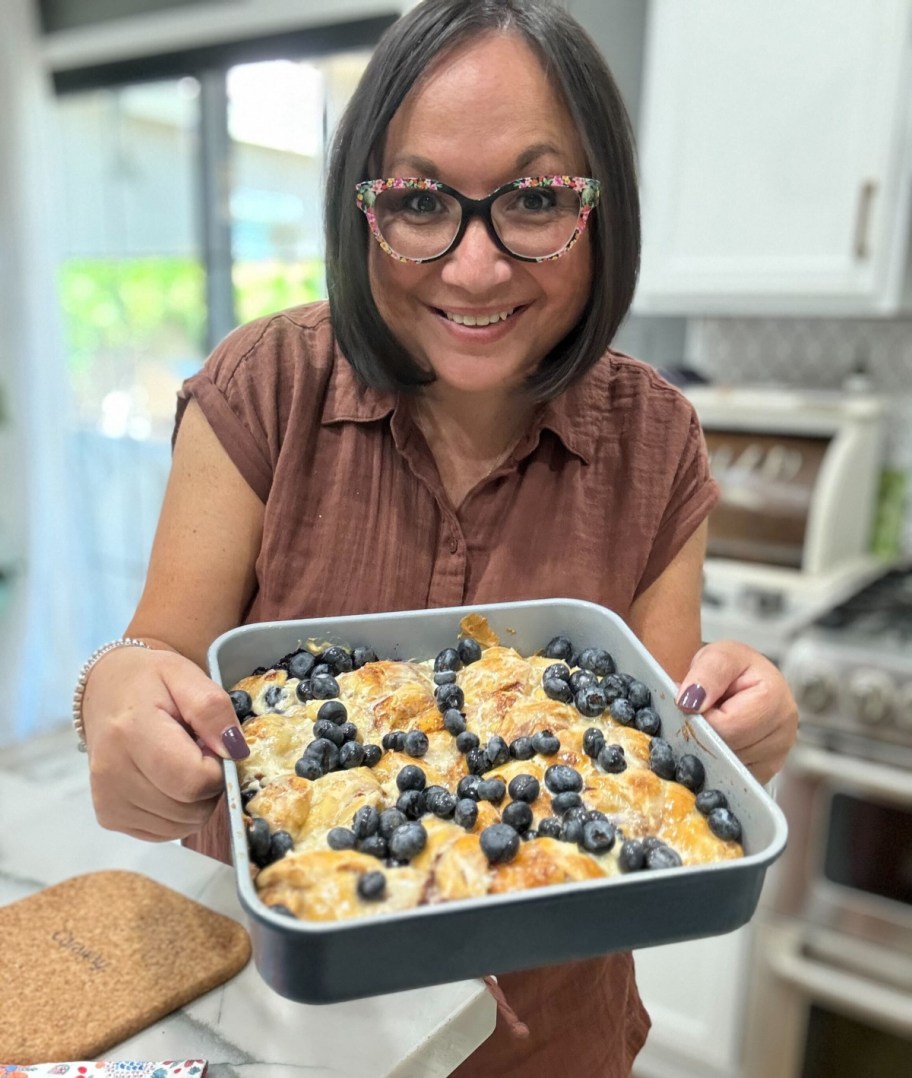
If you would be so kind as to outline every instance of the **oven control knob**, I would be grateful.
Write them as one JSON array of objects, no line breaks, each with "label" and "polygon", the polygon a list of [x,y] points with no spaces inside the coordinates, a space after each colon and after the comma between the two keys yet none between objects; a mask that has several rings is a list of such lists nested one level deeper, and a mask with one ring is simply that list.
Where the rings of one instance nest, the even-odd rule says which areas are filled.
[{"label": "oven control knob", "polygon": [[879,670],[863,668],[853,673],[848,683],[848,690],[854,716],[860,722],[866,725],[877,725],[888,721],[892,717],[896,701],[896,690],[894,682],[890,676]]},{"label": "oven control knob", "polygon": [[792,676],[793,690],[800,709],[813,714],[821,714],[833,706],[837,695],[837,676],[835,670],[821,665],[801,670]]},{"label": "oven control knob", "polygon": [[896,725],[906,732],[912,733],[912,680],[903,684],[899,690],[895,720]]}]

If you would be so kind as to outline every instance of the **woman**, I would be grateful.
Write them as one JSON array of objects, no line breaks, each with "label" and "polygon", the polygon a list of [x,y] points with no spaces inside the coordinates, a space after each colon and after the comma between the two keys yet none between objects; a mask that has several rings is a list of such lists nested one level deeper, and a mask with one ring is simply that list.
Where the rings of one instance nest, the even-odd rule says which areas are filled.
[{"label": "woman", "polygon": [[[338,131],[327,182],[328,303],[285,312],[232,333],[182,391],[172,470],[144,593],[127,633],[147,646],[115,646],[86,671],[83,715],[97,816],[103,825],[156,841],[194,835],[190,843],[225,857],[214,809],[222,785],[217,757],[247,753],[227,695],[202,673],[208,644],[225,629],[249,621],[555,596],[588,598],[617,610],[682,687],[681,706],[703,713],[762,782],[780,768],[796,731],[795,707],[778,672],[756,652],[731,642],[700,648],[700,583],[708,513],[716,498],[698,425],[688,403],[648,367],[607,349],[633,297],[640,245],[631,133],[618,92],[595,47],[568,16],[546,0],[426,0],[387,32],[365,74]],[[626,1075],[648,1029],[627,954],[502,977],[501,988],[529,1034],[517,1037],[505,1018],[459,1075],[543,1075],[571,1060],[576,1075]]]}]

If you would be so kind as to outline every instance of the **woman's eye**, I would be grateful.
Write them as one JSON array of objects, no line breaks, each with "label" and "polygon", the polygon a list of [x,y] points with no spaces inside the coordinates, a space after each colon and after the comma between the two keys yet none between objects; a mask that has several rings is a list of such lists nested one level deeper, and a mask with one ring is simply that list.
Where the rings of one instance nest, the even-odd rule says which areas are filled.
[{"label": "woman's eye", "polygon": [[427,192],[420,192],[414,194],[403,200],[402,211],[413,213],[417,215],[426,215],[439,212],[441,208],[440,201],[436,196]]},{"label": "woman's eye", "polygon": [[556,200],[552,192],[546,188],[520,191],[517,200],[517,209],[526,212],[540,212],[553,208]]}]

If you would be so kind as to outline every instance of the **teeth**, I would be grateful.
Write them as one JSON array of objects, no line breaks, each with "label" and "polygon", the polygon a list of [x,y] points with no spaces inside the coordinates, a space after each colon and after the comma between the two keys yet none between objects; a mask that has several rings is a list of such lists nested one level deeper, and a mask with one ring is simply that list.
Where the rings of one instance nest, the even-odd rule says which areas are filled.
[{"label": "teeth", "polygon": [[512,308],[498,313],[477,315],[466,315],[444,312],[447,318],[457,324],[469,326],[477,326],[481,327],[507,320],[514,312],[516,308]]}]

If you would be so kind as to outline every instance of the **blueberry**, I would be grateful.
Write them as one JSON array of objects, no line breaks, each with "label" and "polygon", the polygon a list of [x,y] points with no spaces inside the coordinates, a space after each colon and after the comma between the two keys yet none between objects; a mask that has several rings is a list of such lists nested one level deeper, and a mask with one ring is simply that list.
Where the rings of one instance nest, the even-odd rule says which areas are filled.
[{"label": "blueberry", "polygon": [[337,675],[341,673],[350,672],[353,668],[353,662],[350,653],[344,648],[337,646],[330,646],[324,650],[321,656],[321,661],[329,667],[333,675]]},{"label": "blueberry", "polygon": [[332,667],[328,664],[318,660],[311,672],[311,679],[317,677],[332,676]]},{"label": "blueberry", "polygon": [[281,830],[277,830],[271,835],[267,859],[270,864],[279,860],[292,850],[294,846],[294,839],[287,831]]},{"label": "blueberry", "polygon": [[667,741],[659,737],[654,737],[649,744],[649,768],[662,779],[673,780],[675,776],[676,764],[673,750]]},{"label": "blueberry", "polygon": [[271,685],[266,690],[263,696],[263,703],[269,708],[274,708],[281,702],[283,695],[283,687],[279,685]]},{"label": "blueberry", "polygon": [[612,822],[595,819],[587,822],[583,825],[583,830],[581,844],[583,848],[592,853],[602,853],[608,851],[614,846],[616,837],[616,829]]},{"label": "blueberry", "polygon": [[339,749],[344,742],[345,738],[341,728],[331,721],[327,719],[318,719],[313,726],[313,734],[315,739],[326,739],[330,741]]},{"label": "blueberry", "polygon": [[705,789],[697,795],[695,802],[695,806],[699,812],[706,816],[714,809],[719,808],[729,808],[727,799],[722,791],[715,789]]},{"label": "blueberry", "polygon": [[462,689],[456,684],[445,684],[438,687],[436,695],[436,703],[439,710],[443,713],[452,707],[462,711],[464,705],[464,694]]},{"label": "blueberry", "polygon": [[570,687],[575,695],[582,689],[597,686],[599,683],[594,674],[587,670],[575,670],[571,675],[569,682]]},{"label": "blueberry", "polygon": [[548,643],[541,653],[544,657],[552,658],[565,661],[570,659],[573,653],[573,649],[571,641],[566,636],[556,636]]},{"label": "blueberry", "polygon": [[575,695],[574,702],[578,711],[585,717],[596,717],[602,714],[607,706],[607,697],[599,685],[595,684],[580,689]]},{"label": "blueberry", "polygon": [[443,715],[443,723],[444,727],[449,733],[455,737],[466,730],[466,720],[464,715],[458,709],[450,708]]},{"label": "blueberry", "polygon": [[400,860],[410,861],[424,849],[427,841],[427,833],[422,825],[417,822],[408,822],[395,830],[391,835],[388,842],[390,856]]},{"label": "blueberry", "polygon": [[627,697],[636,710],[650,705],[652,699],[650,690],[644,683],[638,680],[632,680],[628,686]]},{"label": "blueberry", "polygon": [[716,836],[723,840],[730,841],[740,841],[742,836],[742,829],[738,818],[726,807],[718,807],[711,810],[706,818],[710,828]]},{"label": "blueberry", "polygon": [[502,811],[502,822],[508,825],[521,834],[529,830],[533,821],[533,814],[529,805],[523,801],[511,801]]},{"label": "blueberry", "polygon": [[580,800],[580,804],[570,805],[564,812],[561,818],[565,821],[574,819],[584,824],[590,820],[590,811],[585,808]]},{"label": "blueberry", "polygon": [[332,699],[322,704],[317,712],[317,721],[328,721],[338,726],[345,724],[348,718],[347,708],[340,700]]},{"label": "blueberry", "polygon": [[492,768],[500,766],[508,761],[510,757],[509,745],[500,735],[494,735],[489,740],[484,750],[485,756],[488,762],[488,767]]},{"label": "blueberry", "polygon": [[458,800],[454,811],[454,820],[456,824],[468,830],[474,827],[478,814],[478,806],[476,801],[469,798],[463,798]]},{"label": "blueberry", "polygon": [[590,671],[599,677],[604,677],[615,673],[616,667],[614,660],[608,651],[598,648],[588,648],[581,652],[577,661],[578,666]]},{"label": "blueberry", "polygon": [[610,702],[608,709],[611,716],[614,720],[628,727],[635,722],[636,711],[631,702],[622,696]]},{"label": "blueberry", "polygon": [[705,782],[705,768],[700,759],[691,754],[683,754],[679,759],[675,771],[675,780],[696,794],[702,790]]},{"label": "blueberry", "polygon": [[371,806],[365,805],[356,810],[353,817],[352,830],[356,838],[364,838],[377,832],[379,828],[380,818],[378,810]]},{"label": "blueberry", "polygon": [[627,768],[627,764],[623,747],[617,744],[606,744],[599,753],[597,760],[599,767],[608,774],[618,774],[623,772]]},{"label": "blueberry", "polygon": [[400,791],[413,790],[424,790],[427,782],[425,773],[419,766],[409,764],[401,768],[396,777],[396,783]]},{"label": "blueberry", "polygon": [[242,805],[246,806],[258,793],[259,789],[255,786],[249,786],[241,791],[241,797]]},{"label": "blueberry", "polygon": [[560,741],[551,731],[546,729],[535,733],[532,737],[533,746],[536,753],[547,756],[555,755],[560,749]]},{"label": "blueberry", "polygon": [[459,799],[469,798],[475,801],[479,801],[478,786],[482,780],[477,775],[471,774],[461,778],[457,786],[457,795]]},{"label": "blueberry", "polygon": [[539,823],[538,832],[539,837],[547,837],[557,839],[561,838],[562,830],[561,820],[554,816],[544,817]]},{"label": "blueberry", "polygon": [[358,730],[356,725],[351,722],[347,722],[338,727],[343,735],[344,742],[347,742],[356,740],[358,736]]},{"label": "blueberry", "polygon": [[519,774],[510,781],[508,788],[509,795],[515,801],[522,801],[531,804],[540,796],[540,784],[537,778],[528,774]]},{"label": "blueberry", "polygon": [[303,680],[309,678],[315,664],[315,659],[312,653],[306,650],[301,650],[294,653],[289,659],[287,665],[287,670],[289,677]]},{"label": "blueberry", "polygon": [[429,742],[427,735],[422,730],[411,730],[406,734],[403,747],[406,754],[415,758],[422,757],[428,752]]},{"label": "blueberry", "polygon": [[483,750],[479,748],[473,748],[468,751],[465,756],[467,770],[472,774],[479,775],[483,774],[488,768],[488,764],[486,756]]},{"label": "blueberry", "polygon": [[313,781],[322,777],[324,773],[323,766],[319,757],[315,754],[305,754],[295,762],[295,772],[298,777]]},{"label": "blueberry", "polygon": [[302,679],[297,684],[295,688],[296,697],[300,702],[305,703],[313,699],[312,685],[310,679]]},{"label": "blueberry", "polygon": [[338,683],[332,675],[328,674],[321,675],[312,677],[310,681],[312,695],[314,699],[327,699],[339,697],[340,689]]},{"label": "blueberry", "polygon": [[559,793],[568,791],[579,792],[583,786],[582,776],[573,768],[564,764],[556,764],[547,768],[544,774],[544,782],[549,791],[553,793]]},{"label": "blueberry", "polygon": [[353,849],[356,841],[356,837],[353,831],[348,828],[338,826],[331,828],[327,834],[327,842],[330,848],[334,850],[342,850]]},{"label": "blueberry", "polygon": [[659,844],[645,852],[645,867],[650,870],[677,867],[682,866],[682,860],[678,853],[665,844]]},{"label": "blueberry", "polygon": [[456,746],[458,751],[464,754],[473,749],[477,749],[480,744],[480,739],[476,733],[465,730],[456,736]]},{"label": "blueberry", "polygon": [[257,817],[250,820],[246,827],[246,834],[250,856],[254,863],[261,865],[265,863],[269,850],[271,837],[268,823],[265,819]]},{"label": "blueberry", "polygon": [[363,766],[365,762],[365,749],[362,744],[353,740],[344,743],[342,747],[339,751],[339,767],[344,770],[352,769]]},{"label": "blueberry", "polygon": [[378,661],[378,657],[376,653],[372,648],[364,646],[359,646],[352,649],[351,657],[353,669],[359,669],[368,663]]},{"label": "blueberry", "polygon": [[384,860],[388,854],[388,847],[386,839],[378,833],[364,837],[356,842],[356,848],[359,852]]},{"label": "blueberry", "polygon": [[575,791],[563,791],[552,795],[551,802],[553,812],[559,816],[563,816],[569,811],[578,808],[582,806],[582,800],[579,793]]},{"label": "blueberry", "polygon": [[490,864],[506,863],[514,859],[519,849],[520,841],[517,831],[505,823],[491,824],[482,830],[479,839],[482,850]]},{"label": "blueberry", "polygon": [[379,816],[379,834],[384,838],[388,840],[391,834],[399,827],[408,822],[407,816],[400,810],[394,807],[383,809]]},{"label": "blueberry", "polygon": [[550,680],[561,680],[569,684],[571,673],[570,668],[564,663],[554,663],[545,668],[542,675],[542,682]]},{"label": "blueberry", "polygon": [[249,694],[242,690],[232,690],[229,694],[236,716],[239,720],[243,720],[252,714],[252,700]]},{"label": "blueberry", "polygon": [[481,780],[478,785],[477,790],[479,801],[487,801],[497,805],[501,803],[506,795],[506,784],[502,778],[492,778],[491,779]]},{"label": "blueberry", "polygon": [[618,861],[620,870],[625,873],[639,871],[645,867],[645,859],[646,855],[642,841],[635,839],[629,839],[624,841],[619,852]]},{"label": "blueberry", "polygon": [[445,684],[455,684],[457,680],[456,672],[451,670],[444,670],[442,671],[438,671],[433,674],[433,679],[436,686],[438,687]]},{"label": "blueberry", "polygon": [[482,649],[480,644],[474,638],[466,637],[458,641],[456,650],[460,659],[464,665],[468,665],[481,659],[482,655]]},{"label": "blueberry", "polygon": [[357,893],[363,900],[374,901],[383,898],[386,888],[386,877],[380,870],[365,873],[359,877],[357,885]]},{"label": "blueberry", "polygon": [[462,662],[455,648],[445,648],[438,653],[434,661],[434,671],[450,671],[454,672],[462,669]]},{"label": "blueberry", "polygon": [[338,765],[339,755],[339,750],[332,740],[325,738],[319,738],[309,742],[304,751],[304,755],[315,757],[320,763],[325,773],[335,770]]},{"label": "blueberry", "polygon": [[574,698],[574,693],[568,682],[559,678],[550,678],[543,681],[543,689],[548,698],[563,703],[571,704]]},{"label": "blueberry", "polygon": [[587,810],[584,822],[596,821],[607,822],[609,817],[604,813],[598,810]]},{"label": "blueberry", "polygon": [[535,755],[535,750],[532,742],[532,738],[527,736],[520,736],[510,743],[509,750],[510,757],[514,759],[523,761],[531,759]]},{"label": "blueberry", "polygon": [[650,706],[645,706],[637,710],[634,721],[636,729],[650,736],[658,736],[661,731],[661,719],[657,711]]},{"label": "blueberry", "polygon": [[602,682],[602,687],[610,704],[617,699],[626,698],[627,694],[627,684],[621,675],[615,673],[604,678]]},{"label": "blueberry", "polygon": [[597,758],[599,753],[605,744],[605,737],[603,732],[599,729],[595,727],[590,727],[585,731],[582,744],[583,752],[588,756],[593,759]]},{"label": "blueberry", "polygon": [[406,790],[401,793],[396,803],[396,807],[405,814],[409,820],[418,820],[427,810],[425,794],[423,790]]},{"label": "blueberry", "polygon": [[561,827],[560,837],[563,841],[577,844],[581,843],[584,825],[583,821],[578,818],[573,817],[569,817],[562,820]]},{"label": "blueberry", "polygon": [[432,787],[435,792],[432,798],[429,790],[426,794],[426,800],[427,808],[436,816],[441,819],[449,819],[453,817],[457,801],[456,795],[441,787]]},{"label": "blueberry", "polygon": [[402,752],[404,748],[406,734],[401,729],[384,733],[381,740],[381,744],[384,750]]}]

